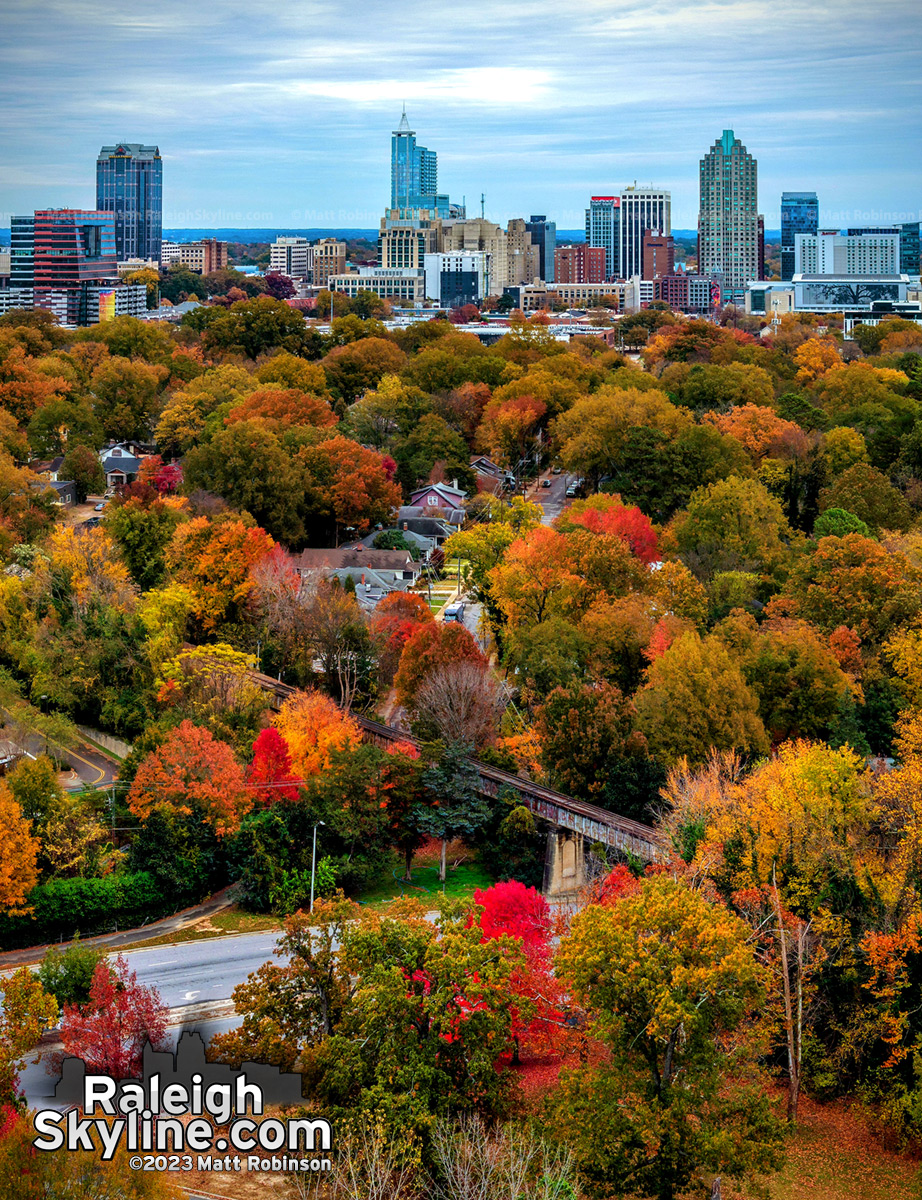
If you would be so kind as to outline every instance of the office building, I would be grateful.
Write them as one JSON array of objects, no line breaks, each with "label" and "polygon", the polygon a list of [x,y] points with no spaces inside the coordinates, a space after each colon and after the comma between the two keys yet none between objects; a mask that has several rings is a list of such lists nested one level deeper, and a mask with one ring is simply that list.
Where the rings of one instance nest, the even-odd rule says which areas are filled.
[{"label": "office building", "polygon": [[11,255],[10,286],[14,289],[30,289],[34,287],[34,237],[35,221],[34,214],[11,217]]},{"label": "office building", "polygon": [[648,230],[643,237],[641,276],[643,280],[656,280],[659,276],[670,275],[674,272],[675,255],[674,240],[671,234],[664,233],[657,230]]},{"label": "office building", "polygon": [[34,263],[33,270],[35,307],[53,310],[62,324],[81,325],[92,323],[94,316],[91,294],[95,289],[114,287],[117,280],[117,263],[114,214],[108,211],[62,210],[37,210],[34,215]]},{"label": "office building", "polygon": [[765,278],[765,222],[764,215],[759,214],[758,218],[757,249],[757,272],[760,279]]},{"label": "office building", "polygon": [[161,246],[160,263],[165,268],[176,262],[195,272],[206,275],[218,270],[228,268],[228,243],[214,239],[203,239],[197,242],[183,243],[163,241]]},{"label": "office building", "polygon": [[920,253],[920,221],[903,223],[899,226],[900,232],[900,272],[912,276],[919,276],[922,271],[922,253]]},{"label": "office building", "polygon": [[591,247],[604,249],[606,257],[606,278],[613,279],[620,276],[620,247],[621,243],[620,220],[620,198],[616,196],[592,196],[585,217],[586,244]]},{"label": "office building", "polygon": [[723,301],[743,301],[746,282],[758,275],[758,213],[756,161],[732,130],[725,130],[699,163],[698,269],[700,274],[718,276],[722,283]]},{"label": "office building", "polygon": [[97,159],[96,180],[96,209],[114,214],[116,255],[119,262],[130,258],[159,259],[162,239],[162,162],[158,147],[127,142],[112,146],[103,146]]},{"label": "office building", "polygon": [[331,276],[344,274],[346,270],[346,243],[333,238],[324,238],[313,245],[313,285],[323,287],[328,287]]},{"label": "office building", "polygon": [[721,296],[719,285],[709,277],[698,274],[690,274],[682,272],[665,274],[654,280],[654,298],[667,304],[674,310],[693,315],[704,315],[710,313],[719,307]]},{"label": "office building", "polygon": [[438,193],[438,169],[436,152],[418,145],[415,132],[410,129],[405,108],[397,129],[393,131],[391,142],[391,209],[424,209],[433,212],[440,217],[447,218],[452,215],[452,208],[448,195]]},{"label": "office building", "polygon": [[424,263],[426,299],[431,300],[447,308],[459,308],[467,304],[479,305],[487,295],[491,294],[490,283],[490,255],[482,250],[426,254]]},{"label": "office building", "polygon": [[657,230],[666,235],[671,234],[671,194],[667,191],[651,187],[639,187],[635,184],[622,190],[619,199],[619,235],[618,276],[624,278],[642,275],[644,235],[649,231]]},{"label": "office building", "polygon": [[563,284],[603,283],[607,278],[605,249],[601,247],[593,247],[580,242],[572,245],[557,247],[555,256],[554,281]]},{"label": "office building", "polygon": [[535,279],[541,278],[539,249],[534,243],[526,222],[521,218],[508,220],[506,228],[506,285],[515,285],[534,282]]},{"label": "office building", "polygon": [[[796,270],[795,252],[796,236],[800,234],[816,234],[818,227],[818,201],[816,192],[786,192],[782,192],[781,207],[781,277],[782,281],[791,280]],[[765,272],[760,272],[757,278],[762,279]]]},{"label": "office building", "polygon": [[369,291],[385,299],[409,305],[421,304],[424,299],[424,273],[422,269],[373,267],[365,266],[350,271],[329,275],[323,284],[332,291],[341,293],[353,299],[362,291]]},{"label": "office building", "polygon": [[894,275],[900,273],[901,253],[901,231],[897,226],[843,229],[845,230],[821,230],[813,234],[796,234],[795,239],[795,275]]},{"label": "office building", "polygon": [[481,251],[489,255],[490,266],[489,295],[500,295],[509,282],[507,271],[508,265],[508,241],[506,231],[500,226],[483,218],[475,218],[468,220],[450,222],[443,226],[442,249],[444,253],[453,253]]},{"label": "office building", "polygon": [[425,254],[438,252],[441,247],[442,219],[428,210],[414,209],[388,209],[381,220],[378,241],[378,263],[381,267],[423,269]]},{"label": "office building", "polygon": [[545,215],[531,215],[526,225],[534,245],[538,248],[539,256],[538,268],[540,278],[547,282],[555,282],[556,222],[548,221]]},{"label": "office building", "polygon": [[311,278],[313,259],[313,250],[308,238],[297,236],[283,236],[279,235],[270,247],[270,271],[282,274],[291,279],[303,280]]}]

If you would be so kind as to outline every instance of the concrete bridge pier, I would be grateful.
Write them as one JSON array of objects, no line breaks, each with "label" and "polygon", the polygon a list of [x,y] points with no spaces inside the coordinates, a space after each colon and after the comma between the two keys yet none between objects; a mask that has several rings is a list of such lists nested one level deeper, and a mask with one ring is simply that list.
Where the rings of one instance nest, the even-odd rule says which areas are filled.
[{"label": "concrete bridge pier", "polygon": [[579,890],[585,886],[588,880],[586,862],[588,847],[584,835],[562,827],[550,829],[548,833],[543,886],[543,893],[548,900],[558,901],[575,899]]}]

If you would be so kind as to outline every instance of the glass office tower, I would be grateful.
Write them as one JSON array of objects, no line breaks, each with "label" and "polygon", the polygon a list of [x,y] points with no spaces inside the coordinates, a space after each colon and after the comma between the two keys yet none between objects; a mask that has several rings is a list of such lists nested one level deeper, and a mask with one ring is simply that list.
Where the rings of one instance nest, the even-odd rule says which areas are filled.
[{"label": "glass office tower", "polygon": [[791,280],[796,270],[795,254],[797,234],[816,234],[818,230],[818,201],[816,192],[783,192],[781,203],[781,280]]},{"label": "glass office tower", "polygon": [[114,213],[116,252],[119,263],[133,258],[160,260],[162,236],[162,162],[158,147],[126,142],[102,148],[97,160],[97,210]]}]

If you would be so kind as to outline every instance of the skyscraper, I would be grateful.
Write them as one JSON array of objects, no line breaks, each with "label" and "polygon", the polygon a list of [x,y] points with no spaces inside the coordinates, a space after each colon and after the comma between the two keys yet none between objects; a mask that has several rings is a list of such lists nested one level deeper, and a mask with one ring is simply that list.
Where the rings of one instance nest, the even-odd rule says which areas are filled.
[{"label": "skyscraper", "polygon": [[635,184],[622,190],[620,197],[620,228],[619,275],[626,279],[643,274],[643,255],[644,237],[647,232],[655,230],[665,235],[671,234],[671,195],[667,190],[639,187]]},{"label": "skyscraper", "polygon": [[113,294],[118,279],[113,215],[109,212],[76,210],[39,210],[34,213],[33,268],[35,307],[52,310],[64,325],[85,325],[99,318],[99,292],[108,290]]},{"label": "skyscraper", "polygon": [[758,278],[758,214],[756,161],[732,130],[725,130],[700,161],[699,170],[700,200],[698,230],[698,271],[705,275],[717,275],[721,280],[724,301],[742,301],[746,281]]},{"label": "skyscraper", "polygon": [[589,247],[602,247],[606,253],[606,279],[614,279],[620,277],[620,247],[621,237],[620,198],[616,196],[593,196],[590,200],[590,206],[586,211],[585,222],[586,242]]},{"label": "skyscraper", "polygon": [[900,271],[911,276],[918,276],[922,270],[922,253],[920,253],[920,221],[903,223],[899,226],[900,232]]},{"label": "skyscraper", "polygon": [[781,202],[781,280],[791,280],[795,272],[795,250],[797,234],[816,234],[818,229],[818,201],[816,192],[783,192]]},{"label": "skyscraper", "polygon": [[411,129],[404,109],[397,130],[393,131],[391,143],[391,209],[426,209],[446,218],[449,214],[448,196],[438,196],[437,153],[417,145],[415,132]]},{"label": "skyscraper", "polygon": [[96,202],[97,210],[114,213],[116,254],[119,261],[135,258],[160,260],[162,233],[162,162],[158,147],[124,142],[114,146],[103,146],[97,159],[97,175]]},{"label": "skyscraper", "polygon": [[545,215],[531,215],[526,225],[533,243],[539,248],[539,270],[540,278],[546,282],[555,282],[556,222],[548,221]]}]

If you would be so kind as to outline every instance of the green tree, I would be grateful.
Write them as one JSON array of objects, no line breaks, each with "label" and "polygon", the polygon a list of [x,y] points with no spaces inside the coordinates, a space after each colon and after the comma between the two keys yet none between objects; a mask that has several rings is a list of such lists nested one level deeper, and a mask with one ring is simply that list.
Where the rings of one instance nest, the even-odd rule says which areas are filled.
[{"label": "green tree", "polygon": [[36,973],[46,992],[56,1000],[60,1009],[67,1005],[85,1006],[89,998],[91,983],[97,966],[106,953],[100,948],[82,943],[76,938],[63,948],[49,947]]},{"label": "green tree", "polygon": [[592,1032],[604,1043],[609,1056],[604,1065],[568,1072],[548,1104],[549,1133],[573,1147],[591,1196],[634,1194],[673,1200],[717,1174],[746,1179],[778,1167],[781,1156],[781,1127],[759,1082],[754,1043],[747,1026],[766,998],[767,974],[756,962],[745,923],[687,886],[664,876],[649,879],[634,893],[607,905],[592,905],[576,916],[558,954],[556,969],[587,1014]]},{"label": "green tree", "polygon": [[76,445],[68,450],[60,467],[59,476],[62,480],[73,480],[76,486],[78,503],[84,503],[91,492],[98,494],[104,491],[106,484],[104,471],[98,455],[94,450],[82,445]]},{"label": "green tree", "polygon": [[854,533],[866,538],[871,536],[868,525],[854,514],[839,507],[828,507],[817,517],[813,530],[814,537],[818,539],[829,536],[840,538],[849,534]]},{"label": "green tree", "polygon": [[93,372],[90,385],[95,398],[94,411],[107,437],[117,441],[129,438],[147,438],[159,395],[169,373],[165,367],[117,356],[113,356],[103,361]]},{"label": "green tree", "polygon": [[254,299],[236,302],[209,323],[203,335],[203,344],[209,352],[242,354],[254,361],[262,354],[278,347],[290,353],[311,358],[315,344],[302,314],[285,303],[266,296]]},{"label": "green tree", "polygon": [[780,504],[759,482],[732,476],[694,492],[685,513],[676,518],[673,529],[675,543],[688,566],[700,577],[707,578],[720,571],[756,571],[773,577],[782,573],[790,556],[789,543],[793,535]]},{"label": "green tree", "polygon": [[71,441],[96,449],[101,448],[105,439],[102,427],[88,402],[63,399],[57,399],[38,409],[30,421],[27,432],[30,446],[38,457],[50,457],[65,453]]},{"label": "green tree", "polygon": [[476,768],[468,758],[469,747],[456,742],[434,743],[428,755],[429,762],[423,773],[423,784],[432,804],[421,815],[421,829],[441,841],[439,880],[444,883],[446,877],[446,851],[448,842],[456,838],[473,839],[486,823],[490,813],[489,803],[479,794],[479,778]]},{"label": "green tree", "polygon": [[820,493],[820,509],[825,510],[833,508],[845,510],[867,524],[874,533],[884,530],[906,531],[912,521],[912,512],[903,495],[892,486],[884,474],[867,463],[857,462],[841,473],[830,486]]}]

